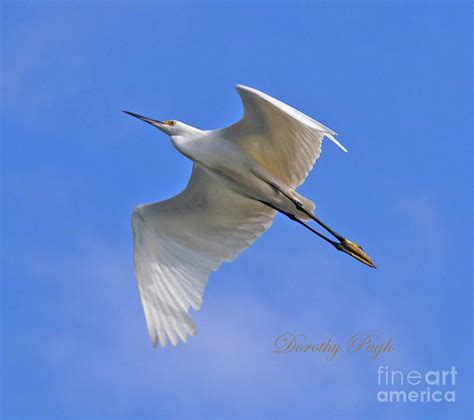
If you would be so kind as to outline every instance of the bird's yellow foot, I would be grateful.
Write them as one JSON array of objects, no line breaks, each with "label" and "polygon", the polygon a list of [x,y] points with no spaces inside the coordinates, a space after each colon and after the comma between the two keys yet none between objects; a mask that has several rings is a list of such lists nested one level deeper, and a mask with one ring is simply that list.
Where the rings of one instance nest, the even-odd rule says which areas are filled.
[{"label": "bird's yellow foot", "polygon": [[361,262],[369,266],[370,267],[377,268],[371,259],[363,250],[358,244],[349,240],[345,238],[342,238],[340,243],[335,245],[338,250],[344,252],[349,255]]}]

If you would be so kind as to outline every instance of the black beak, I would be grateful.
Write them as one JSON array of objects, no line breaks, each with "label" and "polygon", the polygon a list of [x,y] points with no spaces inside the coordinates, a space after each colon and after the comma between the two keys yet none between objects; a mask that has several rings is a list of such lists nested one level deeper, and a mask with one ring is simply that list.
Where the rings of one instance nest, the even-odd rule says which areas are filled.
[{"label": "black beak", "polygon": [[132,112],[126,111],[122,111],[125,113],[139,119],[156,127],[159,128],[162,126],[163,122],[146,117],[140,115]]}]

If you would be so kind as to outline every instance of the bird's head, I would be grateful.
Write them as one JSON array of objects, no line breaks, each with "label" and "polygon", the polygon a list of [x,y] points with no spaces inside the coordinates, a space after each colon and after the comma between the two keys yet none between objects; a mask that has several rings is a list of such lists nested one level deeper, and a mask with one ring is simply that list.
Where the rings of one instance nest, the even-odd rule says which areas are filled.
[{"label": "bird's head", "polygon": [[170,136],[178,136],[183,135],[190,134],[198,130],[197,129],[179,121],[173,120],[168,120],[162,121],[156,120],[146,117],[140,115],[129,111],[123,111],[127,114],[137,118],[159,129]]}]

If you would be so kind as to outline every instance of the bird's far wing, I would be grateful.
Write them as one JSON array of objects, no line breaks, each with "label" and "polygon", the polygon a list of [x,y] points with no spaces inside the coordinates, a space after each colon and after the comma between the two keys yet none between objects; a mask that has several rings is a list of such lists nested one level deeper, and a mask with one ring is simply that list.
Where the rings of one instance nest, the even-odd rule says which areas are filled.
[{"label": "bird's far wing", "polygon": [[169,340],[175,346],[179,339],[186,341],[189,335],[195,335],[196,327],[188,312],[191,305],[195,310],[200,308],[210,272],[218,269],[222,262],[234,260],[237,255],[249,246],[271,225],[276,212],[259,202],[242,197],[222,186],[207,174],[204,169],[195,164],[189,183],[184,191],[171,199],[146,205],[137,206],[133,213],[132,222],[135,252],[135,270],[150,337],[155,347],[158,342],[164,347]]},{"label": "bird's far wing", "polygon": [[241,120],[227,128],[223,129],[223,136],[233,141],[262,165],[271,173],[290,187],[295,188],[303,182],[321,153],[322,139],[326,136],[339,146],[342,150],[347,151],[335,138],[336,133],[330,129],[299,111],[257,90],[239,84],[236,88],[241,97],[244,107],[244,115]]}]

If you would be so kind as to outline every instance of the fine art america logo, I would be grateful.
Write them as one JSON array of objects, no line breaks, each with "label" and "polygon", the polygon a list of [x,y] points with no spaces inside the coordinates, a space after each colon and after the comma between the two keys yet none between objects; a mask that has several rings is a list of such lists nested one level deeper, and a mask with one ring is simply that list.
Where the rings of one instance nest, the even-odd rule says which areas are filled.
[{"label": "fine art america logo", "polygon": [[378,384],[377,401],[384,403],[405,403],[416,402],[420,403],[455,402],[456,398],[455,390],[457,370],[454,366],[447,370],[432,370],[424,371],[412,370],[407,372],[392,369],[387,366],[378,366],[377,371]]},{"label": "fine art america logo", "polygon": [[381,353],[388,353],[393,351],[392,337],[384,340],[374,334],[356,334],[352,336],[345,342],[338,342],[330,338],[326,340],[315,342],[310,342],[304,334],[299,334],[285,333],[277,337],[274,342],[274,353],[320,353],[326,355],[326,359],[330,361],[334,359],[339,353],[343,351],[355,353],[367,353],[372,360],[377,359]]}]

